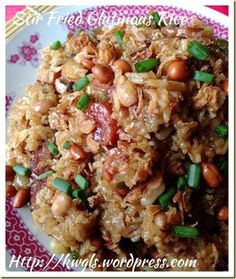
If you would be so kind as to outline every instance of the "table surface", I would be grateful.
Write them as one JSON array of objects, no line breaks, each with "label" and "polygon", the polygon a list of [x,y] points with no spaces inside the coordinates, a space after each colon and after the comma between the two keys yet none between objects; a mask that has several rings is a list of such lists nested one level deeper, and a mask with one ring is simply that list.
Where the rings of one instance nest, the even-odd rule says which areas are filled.
[{"label": "table surface", "polygon": [[[16,13],[17,12],[22,10],[27,6],[6,6],[6,21],[7,21],[13,18]],[[217,11],[228,16],[228,6],[224,5],[211,6],[209,5],[206,7],[208,7]]]}]

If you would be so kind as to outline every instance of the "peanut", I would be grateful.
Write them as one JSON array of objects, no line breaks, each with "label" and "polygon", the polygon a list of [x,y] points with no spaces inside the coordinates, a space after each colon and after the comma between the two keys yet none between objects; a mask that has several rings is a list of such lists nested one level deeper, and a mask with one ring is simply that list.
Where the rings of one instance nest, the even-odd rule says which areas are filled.
[{"label": "peanut", "polygon": [[228,79],[226,79],[223,84],[223,90],[226,92],[224,93],[228,93]]},{"label": "peanut", "polygon": [[7,185],[6,188],[6,197],[14,197],[16,195],[17,191],[15,187],[11,185]]},{"label": "peanut", "polygon": [[16,208],[20,208],[24,206],[28,203],[30,195],[30,188],[26,188],[28,189],[20,189],[16,194],[13,201],[13,207]]},{"label": "peanut", "polygon": [[126,72],[132,72],[132,69],[130,65],[127,61],[120,59],[118,60],[116,60],[113,65],[114,67],[119,69],[121,72],[123,76]]},{"label": "peanut", "polygon": [[67,211],[68,211],[72,204],[72,199],[71,197],[67,195],[62,192],[59,193],[55,195],[53,203],[51,209],[54,216],[62,216],[66,215]]},{"label": "peanut", "polygon": [[5,168],[6,176],[6,182],[12,182],[14,180],[15,172],[14,172],[12,167],[8,165],[6,165],[6,170]]},{"label": "peanut", "polygon": [[218,169],[214,164],[210,163],[202,163],[202,174],[205,180],[209,187],[215,188],[220,186],[223,181],[223,178],[219,170]]},{"label": "peanut", "polygon": [[217,219],[220,221],[227,221],[228,219],[228,207],[226,206],[224,206],[220,208],[217,215]]},{"label": "peanut", "polygon": [[49,109],[51,106],[52,105],[50,100],[49,100],[43,99],[45,100],[41,100],[35,103],[33,107],[34,111],[37,112],[44,114],[47,114],[49,110]]},{"label": "peanut", "polygon": [[174,61],[169,65],[167,75],[170,80],[179,81],[185,81],[189,79],[191,74],[191,73],[187,65],[186,61],[179,59]]},{"label": "peanut", "polygon": [[133,105],[138,102],[138,97],[137,88],[135,84],[134,84],[130,81],[124,76],[120,76],[118,80],[117,79],[116,93],[121,104],[126,107]]},{"label": "peanut", "polygon": [[108,84],[110,82],[114,79],[114,74],[112,70],[109,66],[104,66],[106,65],[97,64],[99,65],[95,65],[92,69],[92,73],[94,74],[96,80],[97,80],[102,83]]}]

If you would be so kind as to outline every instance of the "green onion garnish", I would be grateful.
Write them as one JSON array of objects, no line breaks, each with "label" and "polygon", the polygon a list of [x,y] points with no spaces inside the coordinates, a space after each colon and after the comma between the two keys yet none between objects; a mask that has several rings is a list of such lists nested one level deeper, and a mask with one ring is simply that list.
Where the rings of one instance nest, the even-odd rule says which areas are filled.
[{"label": "green onion garnish", "polygon": [[194,74],[193,79],[196,80],[208,83],[208,84],[212,82],[214,79],[214,75],[206,72],[199,71],[195,71]]},{"label": "green onion garnish", "polygon": [[41,180],[50,176],[53,175],[54,172],[51,170],[49,171],[48,171],[44,173],[40,174],[42,175],[37,176],[37,179]]},{"label": "green onion garnish", "polygon": [[158,200],[162,208],[164,208],[168,206],[170,202],[176,191],[175,187],[170,187],[165,193],[160,196]]},{"label": "green onion garnish", "polygon": [[71,191],[73,192],[71,194],[72,198],[78,198],[78,194],[80,190],[76,189],[75,189]]},{"label": "green onion garnish", "polygon": [[118,45],[121,47],[123,43],[123,39],[124,33],[122,31],[118,30],[117,30],[114,35],[115,35]]},{"label": "green onion garnish", "polygon": [[56,50],[60,48],[62,46],[60,41],[56,41],[52,43],[50,47],[52,50]]},{"label": "green onion garnish", "polygon": [[173,229],[175,235],[180,237],[193,238],[197,238],[199,236],[199,232],[197,228],[193,227],[185,226],[174,226]]},{"label": "green onion garnish", "polygon": [[198,189],[199,187],[200,178],[201,174],[201,169],[199,165],[197,164],[190,164],[188,168],[188,172],[187,177],[188,185],[193,188]]},{"label": "green onion garnish", "polygon": [[19,164],[15,164],[13,167],[14,172],[17,174],[18,174],[22,176],[29,176],[31,171],[30,170],[30,169],[23,166]]},{"label": "green onion garnish", "polygon": [[77,251],[74,251],[69,254],[71,254],[71,258],[75,260],[77,260],[80,255],[81,254]]},{"label": "green onion garnish", "polygon": [[78,27],[75,31],[75,35],[79,35],[83,30],[82,28]]},{"label": "green onion garnish", "polygon": [[178,178],[177,183],[177,187],[179,191],[181,191],[185,189],[188,183],[187,184],[187,180],[185,176],[182,176]]},{"label": "green onion garnish", "polygon": [[52,186],[59,190],[59,191],[63,192],[68,195],[71,195],[72,188],[71,184],[67,181],[59,177],[55,178],[52,182]]},{"label": "green onion garnish", "polygon": [[227,126],[222,124],[222,125],[217,126],[215,130],[216,135],[221,138],[227,138],[228,134],[228,128]]},{"label": "green onion garnish", "polygon": [[88,196],[86,192],[87,191],[75,189],[72,191],[72,198],[78,198],[82,200],[83,202],[87,202]]},{"label": "green onion garnish", "polygon": [[158,66],[159,66],[160,62],[160,59],[151,58],[149,59],[137,62],[134,66],[135,66],[135,68],[138,73],[146,72],[151,70]]},{"label": "green onion garnish", "polygon": [[150,15],[152,15],[154,23],[155,23],[158,28],[164,27],[165,25],[161,19],[161,17],[158,12],[154,12]]},{"label": "green onion garnish", "polygon": [[59,151],[57,146],[53,143],[49,142],[47,145],[47,147],[51,154],[55,156],[59,154]]},{"label": "green onion garnish", "polygon": [[69,141],[65,141],[63,145],[63,149],[68,150],[69,150],[70,146],[71,148],[72,143]]},{"label": "green onion garnish", "polygon": [[90,99],[89,95],[86,93],[83,95],[82,95],[76,105],[77,108],[81,110],[84,110],[88,108]]},{"label": "green onion garnish", "polygon": [[74,91],[79,91],[85,87],[89,85],[90,81],[87,76],[85,76],[73,84],[73,86],[72,86]]},{"label": "green onion garnish", "polygon": [[210,53],[208,49],[199,42],[198,42],[195,40],[194,40],[190,42],[187,49],[190,54],[196,59],[202,61],[207,60],[210,55]]},{"label": "green onion garnish", "polygon": [[79,173],[77,176],[76,174],[75,181],[77,183],[81,190],[87,190],[89,186],[89,181],[81,175]]}]

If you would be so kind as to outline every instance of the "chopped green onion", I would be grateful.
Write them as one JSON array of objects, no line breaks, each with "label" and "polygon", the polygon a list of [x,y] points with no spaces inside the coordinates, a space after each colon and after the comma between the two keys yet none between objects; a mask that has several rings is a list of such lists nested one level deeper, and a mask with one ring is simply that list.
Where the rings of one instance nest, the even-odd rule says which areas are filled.
[{"label": "chopped green onion", "polygon": [[222,125],[217,126],[215,130],[216,135],[221,138],[227,138],[228,134],[228,128],[227,126],[222,124]]},{"label": "chopped green onion", "polygon": [[199,236],[199,232],[197,228],[193,227],[185,226],[175,226],[173,227],[174,233],[175,235],[180,237],[193,238],[197,238]]},{"label": "chopped green onion", "polygon": [[195,40],[194,40],[190,42],[187,48],[188,52],[196,59],[202,61],[207,60],[210,55],[210,53],[208,49],[199,42],[198,42]]},{"label": "chopped green onion", "polygon": [[208,83],[208,84],[212,82],[214,79],[214,75],[206,72],[199,71],[195,71],[194,74],[193,79],[196,80]]},{"label": "chopped green onion", "polygon": [[79,186],[81,190],[87,190],[89,186],[89,181],[81,175],[79,173],[77,176],[76,174],[75,181]]},{"label": "chopped green onion", "polygon": [[219,168],[222,172],[227,173],[228,169],[228,162],[224,157],[223,159],[222,157],[218,159],[216,163]]},{"label": "chopped green onion", "polygon": [[75,189],[71,191],[73,192],[71,194],[72,198],[78,198],[78,194],[80,190],[76,189]]},{"label": "chopped green onion", "polygon": [[162,208],[164,208],[168,206],[170,202],[176,191],[175,187],[170,187],[165,193],[160,196],[158,200]]},{"label": "chopped green onion", "polygon": [[182,176],[178,178],[177,183],[177,187],[179,191],[181,191],[185,189],[188,183],[187,184],[187,180],[185,176]]},{"label": "chopped green onion", "polygon": [[48,171],[44,173],[40,174],[42,175],[37,176],[37,179],[41,180],[50,176],[53,175],[54,172],[51,170],[49,171]]},{"label": "chopped green onion", "polygon": [[83,30],[82,28],[78,27],[75,31],[75,35],[79,35]]},{"label": "chopped green onion", "polygon": [[88,196],[86,192],[87,191],[75,189],[72,191],[72,198],[78,198],[82,200],[83,202],[87,202]]},{"label": "chopped green onion", "polygon": [[72,143],[69,141],[65,141],[63,145],[63,149],[68,150],[69,150],[70,146],[71,148]]},{"label": "chopped green onion", "polygon": [[71,257],[73,260],[77,260],[80,255],[81,254],[77,251],[73,251],[72,253],[71,251]]},{"label": "chopped green onion", "polygon": [[159,66],[160,62],[160,59],[151,58],[149,59],[137,62],[135,65],[135,68],[138,73],[146,72],[151,70],[158,66]]},{"label": "chopped green onion", "polygon": [[124,33],[122,31],[118,30],[117,30],[114,35],[115,35],[118,45],[121,47],[123,43],[123,39]]},{"label": "chopped green onion", "polygon": [[60,48],[62,46],[60,41],[56,41],[52,43],[50,47],[52,50],[56,50]]},{"label": "chopped green onion", "polygon": [[158,12],[154,12],[150,15],[152,15],[154,23],[155,23],[158,28],[164,27],[165,25],[161,19],[161,17]]},{"label": "chopped green onion", "polygon": [[56,177],[52,182],[52,186],[59,190],[59,191],[63,192],[68,195],[70,195],[72,190],[72,188],[71,184],[67,181],[59,177]]},{"label": "chopped green onion", "polygon": [[53,143],[49,142],[47,145],[47,147],[51,154],[55,156],[59,154],[59,151],[57,146]]},{"label": "chopped green onion", "polygon": [[18,174],[22,176],[29,176],[30,174],[30,169],[23,166],[19,164],[15,164],[13,167],[14,172],[17,174]]},{"label": "chopped green onion", "polygon": [[82,95],[76,105],[77,108],[81,110],[84,110],[88,108],[90,100],[90,96],[86,93],[83,95]]},{"label": "chopped green onion", "polygon": [[188,176],[187,174],[188,185],[193,188],[198,189],[199,187],[200,178],[201,174],[201,169],[199,165],[197,164],[190,164],[188,168]]},{"label": "chopped green onion", "polygon": [[74,91],[79,91],[85,87],[89,85],[90,81],[87,76],[85,76],[73,84],[73,86],[72,86]]}]

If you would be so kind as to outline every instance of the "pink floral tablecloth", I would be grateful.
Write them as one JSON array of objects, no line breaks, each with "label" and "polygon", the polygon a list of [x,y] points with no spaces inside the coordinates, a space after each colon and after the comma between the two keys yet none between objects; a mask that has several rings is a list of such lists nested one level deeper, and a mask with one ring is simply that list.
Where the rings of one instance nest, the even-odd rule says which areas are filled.
[{"label": "pink floral tablecloth", "polygon": [[[17,12],[25,8],[27,6],[6,6],[6,21],[10,20],[16,13]],[[215,10],[228,16],[228,6],[223,5],[219,6],[208,6],[210,5],[206,6]]]}]

